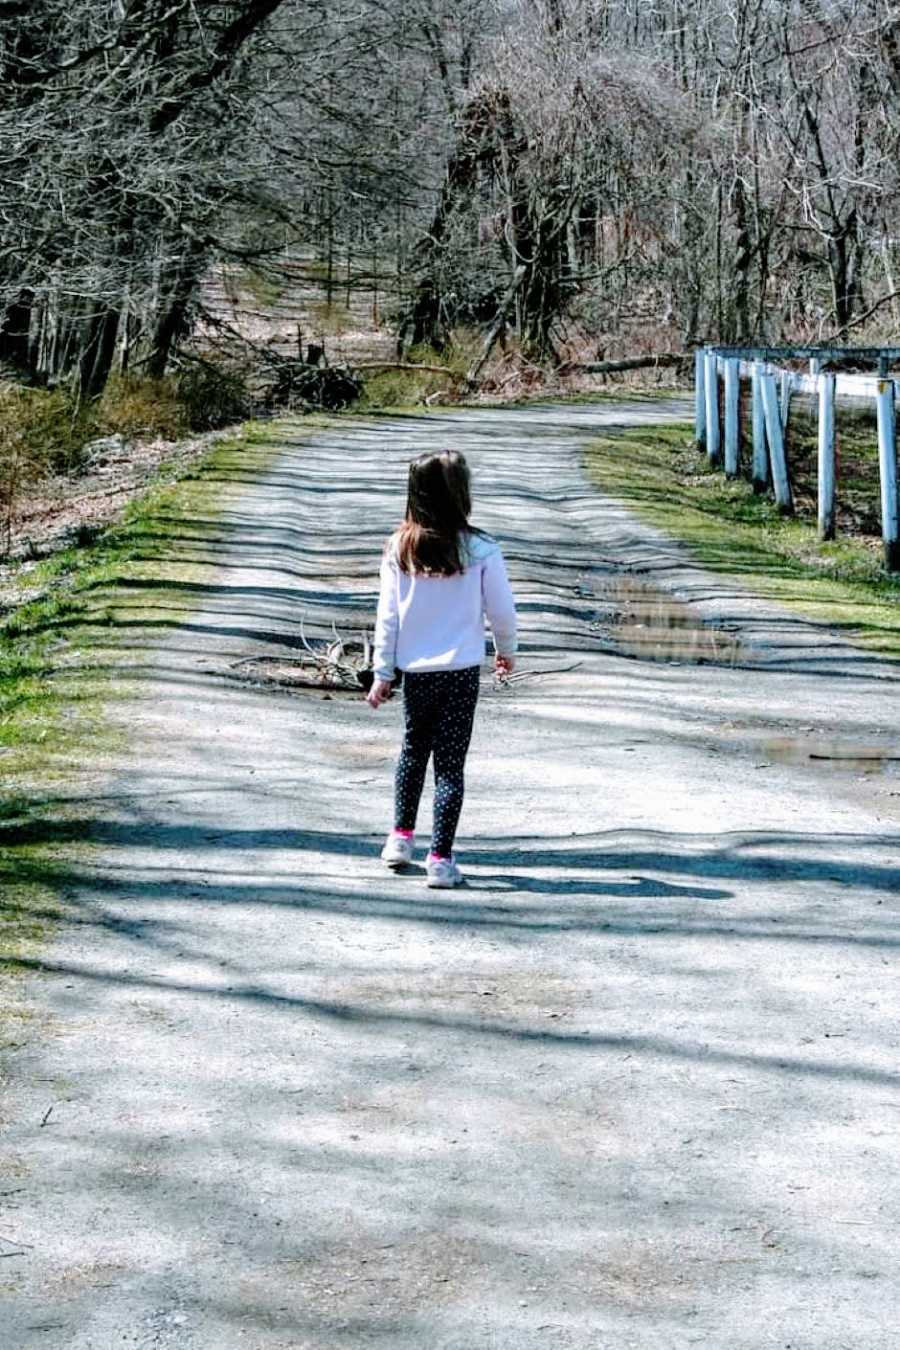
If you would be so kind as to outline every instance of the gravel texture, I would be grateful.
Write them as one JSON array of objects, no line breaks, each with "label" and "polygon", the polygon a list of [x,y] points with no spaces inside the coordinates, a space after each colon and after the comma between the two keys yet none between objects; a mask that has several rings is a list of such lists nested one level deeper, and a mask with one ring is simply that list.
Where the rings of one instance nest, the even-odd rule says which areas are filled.
[{"label": "gravel texture", "polygon": [[[580,447],[594,427],[687,417],[684,405],[620,404],[356,421],[303,440],[285,428],[283,457],[262,480],[246,482],[225,516],[217,585],[200,591],[200,610],[156,639],[140,681],[117,709],[128,745],[102,782],[87,779],[70,807],[94,845],[73,859],[66,924],[26,981],[36,1031],[13,1056],[0,1159],[0,1289],[3,1350],[163,1350],[557,1350],[896,1350],[898,1315],[900,773],[896,759],[900,685],[895,669],[689,565],[681,553],[586,483]],[[234,661],[295,650],[301,613],[314,633],[371,620],[381,542],[401,512],[406,462],[414,452],[462,447],[474,466],[478,521],[502,539],[525,630],[520,672],[549,672],[496,691],[486,671],[458,850],[469,884],[457,893],[428,892],[420,866],[394,877],[378,864],[401,711],[395,703],[375,714],[359,699],[261,688],[235,677]],[[610,651],[601,596],[615,578],[637,572],[740,640],[736,667],[636,662]]]}]

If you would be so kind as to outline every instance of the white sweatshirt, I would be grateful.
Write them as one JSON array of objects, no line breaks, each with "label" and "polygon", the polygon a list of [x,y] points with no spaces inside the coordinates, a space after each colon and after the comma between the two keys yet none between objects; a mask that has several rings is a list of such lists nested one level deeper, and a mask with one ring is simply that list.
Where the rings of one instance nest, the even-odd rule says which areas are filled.
[{"label": "white sweatshirt", "polygon": [[456,670],[483,664],[485,656],[485,614],[490,624],[497,654],[511,656],[517,651],[517,631],[515,606],[501,550],[494,539],[484,534],[470,534],[463,541],[464,572],[449,577],[405,573],[398,564],[396,535],[390,539],[380,570],[381,581],[375,633],[374,668],[375,678],[391,681],[398,670],[416,672]]}]

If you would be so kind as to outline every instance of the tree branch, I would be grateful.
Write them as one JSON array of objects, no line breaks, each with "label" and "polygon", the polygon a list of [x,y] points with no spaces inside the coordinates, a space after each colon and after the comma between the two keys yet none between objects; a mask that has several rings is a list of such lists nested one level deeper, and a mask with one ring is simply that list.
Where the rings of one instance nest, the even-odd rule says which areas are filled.
[{"label": "tree branch", "polygon": [[852,329],[860,326],[865,322],[885,304],[900,296],[900,291],[892,290],[879,298],[873,305],[862,314],[855,317],[836,330],[828,341],[841,336]]},{"label": "tree branch", "polygon": [[213,58],[205,68],[196,72],[181,86],[178,97],[166,99],[151,120],[150,127],[151,132],[158,135],[176,120],[196,93],[211,86],[227,69],[229,65],[245,44],[286,0],[251,0],[245,9],[223,32],[215,49]]}]

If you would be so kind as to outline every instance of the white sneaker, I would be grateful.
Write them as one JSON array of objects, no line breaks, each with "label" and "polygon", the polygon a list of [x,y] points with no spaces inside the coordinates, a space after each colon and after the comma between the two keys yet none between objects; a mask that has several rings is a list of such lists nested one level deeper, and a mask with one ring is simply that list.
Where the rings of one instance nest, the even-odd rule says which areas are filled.
[{"label": "white sneaker", "polygon": [[462,884],[463,879],[462,874],[454,859],[447,860],[434,858],[429,855],[426,862],[427,884],[428,888],[453,888]]},{"label": "white sneaker", "polygon": [[389,868],[396,869],[403,867],[411,863],[414,850],[414,838],[396,834],[392,831],[388,836],[380,856],[382,860]]}]

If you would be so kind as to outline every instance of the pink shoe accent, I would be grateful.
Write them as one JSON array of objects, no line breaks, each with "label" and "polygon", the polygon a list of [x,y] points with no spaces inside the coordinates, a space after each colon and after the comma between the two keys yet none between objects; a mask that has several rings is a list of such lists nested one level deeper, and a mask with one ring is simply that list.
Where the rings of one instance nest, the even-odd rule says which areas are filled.
[{"label": "pink shoe accent", "polygon": [[414,831],[405,829],[394,828],[391,833],[395,836],[406,839],[410,839],[414,837]]},{"label": "pink shoe accent", "polygon": [[428,861],[439,862],[444,862],[448,863],[452,861],[452,857],[440,855],[432,852],[428,856]]}]

